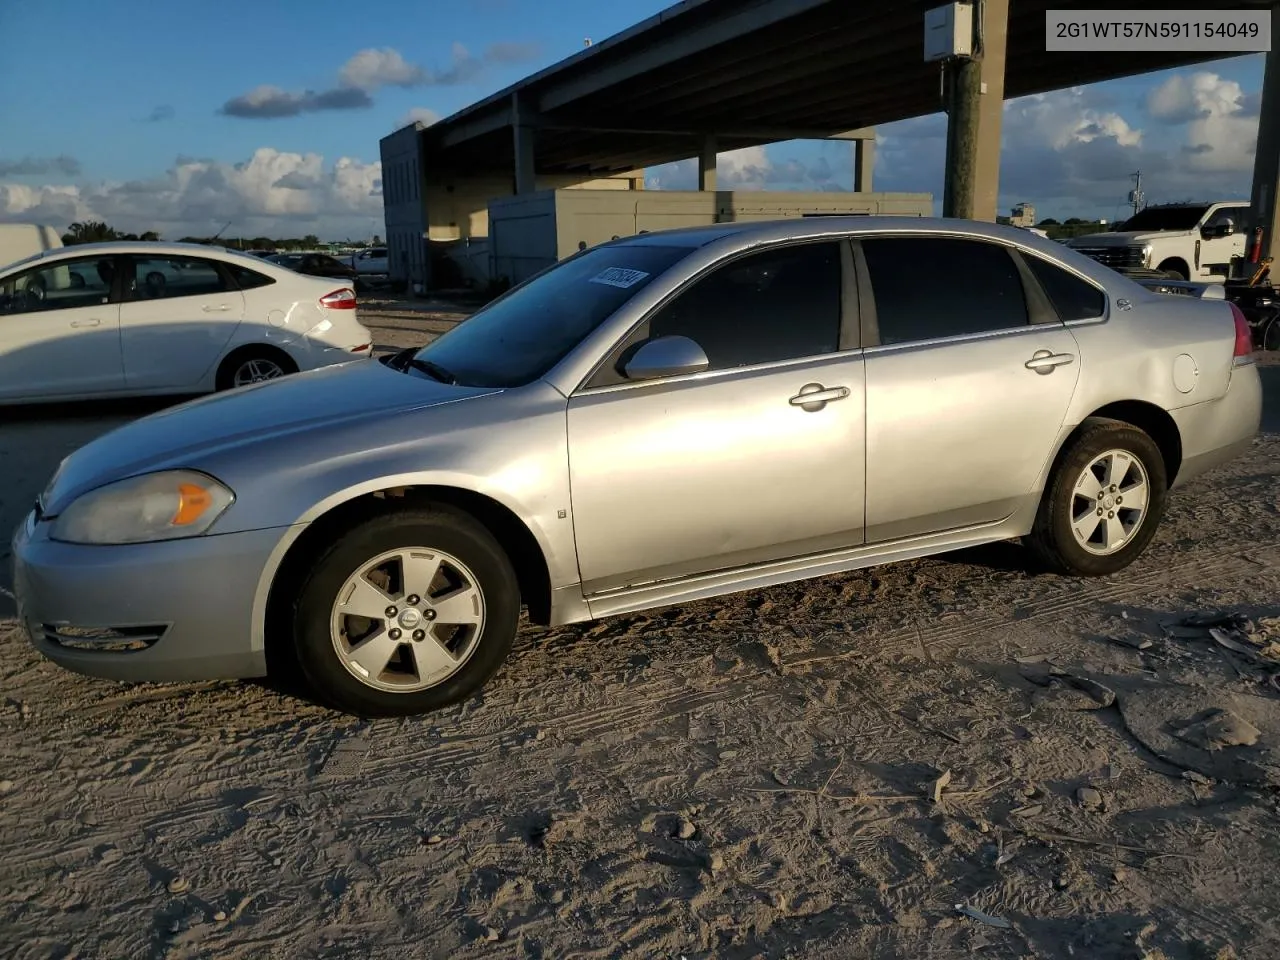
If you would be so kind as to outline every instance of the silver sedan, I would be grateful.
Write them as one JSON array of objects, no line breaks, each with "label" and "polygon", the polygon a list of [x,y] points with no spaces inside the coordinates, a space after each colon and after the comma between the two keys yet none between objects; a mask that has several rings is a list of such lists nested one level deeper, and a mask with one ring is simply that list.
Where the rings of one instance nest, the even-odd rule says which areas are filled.
[{"label": "silver sedan", "polygon": [[121,680],[171,681],[294,673],[323,703],[364,716],[425,712],[469,696],[491,678],[510,650],[523,606],[535,623],[571,623],[1014,538],[1054,572],[1106,576],[1135,561],[1155,535],[1170,490],[1242,451],[1260,427],[1261,393],[1245,321],[1230,303],[1154,294],[1076,252],[1022,230],[962,221],[857,217],[732,224],[635,236],[581,252],[520,285],[423,349],[321,370],[182,405],[122,427],[68,456],[17,533],[14,548],[19,613],[37,649],[71,670]]}]

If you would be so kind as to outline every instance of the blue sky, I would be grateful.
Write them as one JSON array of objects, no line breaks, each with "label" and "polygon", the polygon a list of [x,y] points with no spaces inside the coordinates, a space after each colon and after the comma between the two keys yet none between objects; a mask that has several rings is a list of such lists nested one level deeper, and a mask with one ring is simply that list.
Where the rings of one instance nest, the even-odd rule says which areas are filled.
[{"label": "blue sky", "polygon": [[[581,49],[585,36],[598,41],[667,6],[667,0],[612,4],[583,0],[489,0],[344,2],[285,0],[270,3],[230,0],[212,5],[134,0],[117,7],[79,0],[0,3],[0,90],[0,219],[65,223],[92,215],[127,229],[159,228],[167,236],[201,231],[225,215],[250,232],[339,235],[378,232],[378,140],[411,113],[442,116]],[[1045,215],[1112,216],[1136,163],[1145,171],[1149,198],[1179,199],[1187,191],[1247,195],[1263,57],[1255,55],[1012,102],[1006,107],[1001,206],[1028,199]],[[722,178],[741,189],[850,188],[850,147],[836,143],[787,143],[726,158]],[[941,193],[943,123],[937,115],[882,127],[876,188]],[[691,163],[650,170],[650,186],[687,187],[693,183]],[[335,101],[360,104],[347,109],[314,109]],[[58,25],[56,47],[44,41]]]}]

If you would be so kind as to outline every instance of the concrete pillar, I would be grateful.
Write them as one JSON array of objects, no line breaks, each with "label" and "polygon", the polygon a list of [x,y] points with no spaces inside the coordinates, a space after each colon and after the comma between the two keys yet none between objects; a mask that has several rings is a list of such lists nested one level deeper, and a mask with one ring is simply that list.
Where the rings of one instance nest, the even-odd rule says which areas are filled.
[{"label": "concrete pillar", "polygon": [[[1261,257],[1275,257],[1271,273],[1273,282],[1280,281],[1280,203],[1280,6],[1272,11],[1271,28],[1271,49],[1266,55],[1251,198],[1251,218],[1253,227],[1262,227],[1264,232]],[[1249,233],[1247,250],[1252,246],[1253,236]]]},{"label": "concrete pillar", "polygon": [[975,46],[975,57],[948,63],[946,69],[948,120],[947,152],[943,206],[943,216],[995,221],[997,207],[1009,0],[984,0],[975,11],[981,21],[976,27],[979,44]]},{"label": "concrete pillar", "polygon": [[704,137],[699,157],[698,178],[698,190],[703,191],[715,191],[717,187],[717,174],[716,170],[717,160],[717,140],[712,134]]},{"label": "concrete pillar", "polygon": [[858,139],[853,142],[854,148],[854,169],[853,188],[854,192],[871,192],[873,188],[873,175],[875,160],[875,141],[871,139]]},{"label": "concrete pillar", "polygon": [[535,140],[536,133],[532,114],[524,109],[517,95],[513,94],[512,101],[512,127],[513,133],[515,194],[531,193],[536,191]]}]

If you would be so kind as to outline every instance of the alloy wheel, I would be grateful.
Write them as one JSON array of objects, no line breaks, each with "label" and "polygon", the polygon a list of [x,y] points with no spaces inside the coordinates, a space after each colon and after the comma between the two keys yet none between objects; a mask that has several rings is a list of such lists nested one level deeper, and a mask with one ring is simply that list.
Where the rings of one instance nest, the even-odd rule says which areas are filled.
[{"label": "alloy wheel", "polygon": [[1100,557],[1116,553],[1132,540],[1146,519],[1150,495],[1147,471],[1139,458],[1129,451],[1114,448],[1100,454],[1081,472],[1074,486],[1071,504],[1071,529],[1076,542],[1087,551]]}]

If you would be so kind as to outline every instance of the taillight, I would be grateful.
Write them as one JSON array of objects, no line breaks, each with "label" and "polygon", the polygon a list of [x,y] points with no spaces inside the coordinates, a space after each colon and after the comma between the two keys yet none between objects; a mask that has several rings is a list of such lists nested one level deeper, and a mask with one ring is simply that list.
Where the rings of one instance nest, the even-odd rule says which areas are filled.
[{"label": "taillight", "polygon": [[340,288],[320,298],[319,302],[322,307],[330,309],[356,309],[357,304],[355,291],[349,288]]},{"label": "taillight", "polygon": [[1249,323],[1240,308],[1234,302],[1229,302],[1235,325],[1235,334],[1234,359],[1248,358],[1253,352],[1252,332]]}]

